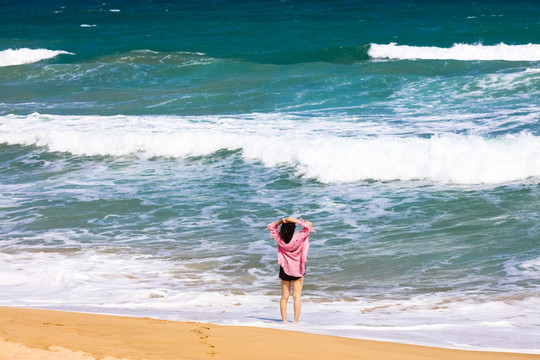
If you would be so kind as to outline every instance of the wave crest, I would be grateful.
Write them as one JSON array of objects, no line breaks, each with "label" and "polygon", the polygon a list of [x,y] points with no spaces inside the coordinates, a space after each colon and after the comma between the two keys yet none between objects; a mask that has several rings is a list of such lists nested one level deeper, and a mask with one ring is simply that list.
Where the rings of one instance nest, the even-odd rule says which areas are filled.
[{"label": "wave crest", "polygon": [[41,49],[37,49],[22,48],[18,49],[7,49],[0,52],[0,67],[28,64],[55,57],[61,54],[66,54],[73,55],[75,54],[65,51],[57,50]]},{"label": "wave crest", "polygon": [[[62,116],[33,114],[25,117],[9,115],[0,118],[0,143],[43,146],[52,151],[87,156],[127,156],[183,158],[194,156],[210,156],[221,150],[240,150],[245,160],[259,162],[269,167],[285,165],[292,166],[297,175],[327,183],[344,183],[370,180],[383,181],[402,181],[425,180],[438,183],[459,184],[497,184],[521,181],[540,177],[540,137],[525,133],[494,138],[487,138],[477,135],[462,135],[447,133],[429,137],[386,135],[367,137],[361,135],[345,136],[325,131],[316,123],[278,121],[261,118],[256,121],[239,121],[219,118],[139,117]],[[294,134],[294,142],[283,133],[284,128],[288,134]]]},{"label": "wave crest", "polygon": [[503,43],[491,46],[487,46],[480,44],[455,44],[450,48],[446,48],[419,46],[398,45],[395,43],[385,44],[374,44],[372,43],[368,52],[369,56],[373,58],[400,59],[405,60],[410,59],[439,60],[461,60],[465,61],[482,60],[526,61],[540,61],[540,44],[515,45],[507,45]]}]

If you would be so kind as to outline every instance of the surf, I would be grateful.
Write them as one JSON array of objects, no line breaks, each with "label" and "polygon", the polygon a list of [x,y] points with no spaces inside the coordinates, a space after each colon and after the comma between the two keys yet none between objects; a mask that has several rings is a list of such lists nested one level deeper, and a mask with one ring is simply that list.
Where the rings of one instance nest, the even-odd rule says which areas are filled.
[{"label": "surf", "polygon": [[466,44],[458,43],[449,48],[445,48],[430,46],[420,46],[398,45],[397,43],[381,44],[371,43],[368,52],[369,56],[374,59],[427,60],[433,60],[490,61],[498,60],[509,61],[540,61],[540,44],[510,45],[502,43],[495,45],[471,44]]},{"label": "surf", "polygon": [[[324,183],[351,183],[363,181],[428,181],[447,184],[497,184],[528,181],[532,178],[540,178],[540,137],[525,132],[488,137],[477,134],[459,134],[448,132],[427,136],[407,135],[367,135],[361,132],[331,132],[323,120],[312,124],[301,120],[277,121],[268,115],[260,115],[257,122],[234,120],[224,117],[131,116],[66,116],[33,114],[28,116],[0,116],[0,142],[12,145],[37,146],[53,152],[66,153],[76,156],[105,156],[120,157],[134,155],[141,158],[165,158],[178,159],[211,156],[220,151],[240,152],[247,166],[251,163],[259,163],[269,168],[288,165],[297,177],[312,179]],[[295,142],[283,136],[283,130],[295,132]]]},{"label": "surf", "polygon": [[18,49],[7,49],[0,52],[0,67],[28,64],[38,62],[43,60],[50,59],[62,54],[73,55],[75,54],[73,53],[61,50],[37,49],[22,48]]}]

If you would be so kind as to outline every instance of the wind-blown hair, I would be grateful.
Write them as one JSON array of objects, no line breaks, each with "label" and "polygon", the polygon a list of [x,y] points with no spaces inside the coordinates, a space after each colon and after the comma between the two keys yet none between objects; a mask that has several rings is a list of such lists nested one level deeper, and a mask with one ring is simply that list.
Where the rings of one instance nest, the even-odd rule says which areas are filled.
[{"label": "wind-blown hair", "polygon": [[291,240],[294,234],[296,226],[295,223],[285,223],[281,225],[280,232],[281,237],[285,243],[289,243]]}]

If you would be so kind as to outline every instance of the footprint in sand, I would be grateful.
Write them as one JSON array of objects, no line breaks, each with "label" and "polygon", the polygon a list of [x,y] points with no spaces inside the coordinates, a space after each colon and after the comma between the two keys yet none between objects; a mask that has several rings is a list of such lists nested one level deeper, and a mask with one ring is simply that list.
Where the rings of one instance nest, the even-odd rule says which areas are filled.
[{"label": "footprint in sand", "polygon": [[192,330],[190,331],[194,333],[199,337],[201,345],[202,344],[207,346],[206,347],[210,350],[206,353],[209,357],[214,357],[216,354],[215,350],[215,346],[210,343],[208,339],[209,337],[208,332],[209,334],[210,328],[206,326],[201,326],[201,327]]}]

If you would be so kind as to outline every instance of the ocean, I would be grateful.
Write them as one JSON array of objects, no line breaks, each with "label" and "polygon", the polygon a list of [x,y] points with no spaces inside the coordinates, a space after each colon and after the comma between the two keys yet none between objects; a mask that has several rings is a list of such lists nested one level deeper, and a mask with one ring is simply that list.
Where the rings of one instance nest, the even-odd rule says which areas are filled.
[{"label": "ocean", "polygon": [[[540,353],[540,45],[540,4],[536,1],[392,1],[211,0],[7,1],[0,3],[0,305],[267,327],[452,348]],[[289,215],[312,221],[317,232],[311,235],[300,325],[280,324],[277,249],[265,225]]]}]

